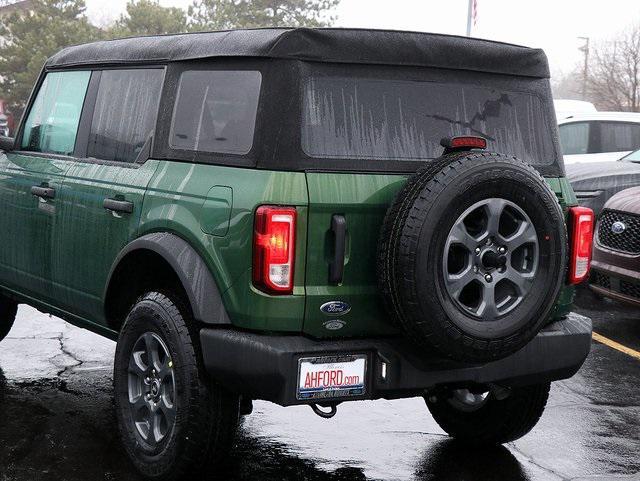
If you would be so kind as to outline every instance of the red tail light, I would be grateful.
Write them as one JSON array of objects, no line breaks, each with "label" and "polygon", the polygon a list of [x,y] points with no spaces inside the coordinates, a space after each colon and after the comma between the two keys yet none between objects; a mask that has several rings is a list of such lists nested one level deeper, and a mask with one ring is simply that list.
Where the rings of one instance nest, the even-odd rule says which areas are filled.
[{"label": "red tail light", "polygon": [[296,209],[291,207],[261,206],[256,211],[254,237],[253,277],[254,285],[263,291],[274,294],[291,294],[293,290],[293,275],[295,252]]},{"label": "red tail light", "polygon": [[589,272],[590,266],[592,248],[594,225],[594,214],[591,209],[583,207],[574,207],[570,209],[571,235],[571,244],[569,274],[569,282],[572,284],[577,284],[585,280]]}]

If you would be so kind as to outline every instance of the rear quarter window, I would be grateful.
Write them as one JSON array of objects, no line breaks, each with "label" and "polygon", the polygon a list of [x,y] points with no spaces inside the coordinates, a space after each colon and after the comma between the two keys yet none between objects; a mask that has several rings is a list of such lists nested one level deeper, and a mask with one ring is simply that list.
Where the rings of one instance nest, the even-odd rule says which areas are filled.
[{"label": "rear quarter window", "polygon": [[599,122],[600,132],[600,152],[619,152],[635,150],[640,147],[640,124],[624,122]]},{"label": "rear quarter window", "polygon": [[261,73],[257,71],[246,71],[194,70],[181,73],[169,138],[170,148],[181,150],[218,153],[246,154],[252,149],[261,83]]},{"label": "rear quarter window", "polygon": [[305,82],[303,94],[302,148],[307,155],[317,158],[404,160],[419,160],[436,158],[442,154],[441,138],[462,135],[478,135],[488,139],[488,149],[519,157],[535,165],[553,163],[556,155],[542,100],[536,95],[525,92],[494,89],[477,85],[424,81],[335,77],[312,77]]}]

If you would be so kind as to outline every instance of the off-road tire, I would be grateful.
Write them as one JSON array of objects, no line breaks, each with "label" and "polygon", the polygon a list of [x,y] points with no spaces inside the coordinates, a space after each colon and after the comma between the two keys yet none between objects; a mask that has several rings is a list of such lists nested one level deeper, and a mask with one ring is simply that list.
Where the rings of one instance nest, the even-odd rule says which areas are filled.
[{"label": "off-road tire", "polygon": [[502,444],[513,441],[522,437],[532,430],[543,414],[549,395],[550,383],[544,383],[530,386],[512,388],[509,396],[501,400],[496,399],[491,392],[484,404],[476,410],[468,411],[461,410],[451,403],[445,392],[425,398],[427,406],[434,419],[443,430],[456,440],[468,444],[483,446],[490,444]]},{"label": "off-road tire", "polygon": [[[157,480],[196,479],[205,472],[211,477],[222,462],[233,443],[239,419],[239,397],[229,392],[209,379],[204,371],[198,333],[187,304],[177,294],[162,292],[149,292],[140,297],[130,311],[119,336],[115,357],[114,380],[117,420],[124,448],[137,470],[147,478]],[[147,452],[140,442],[130,413],[128,391],[128,366],[134,343],[145,332],[154,333],[161,337],[170,352],[175,378],[175,395],[176,415],[175,428],[156,452]]]},{"label": "off-road tire", "polygon": [[0,294],[0,342],[7,336],[11,329],[14,323],[17,313],[18,304],[13,300],[6,297]]},{"label": "off-road tire", "polygon": [[[538,172],[528,164],[516,158],[489,152],[460,152],[447,155],[433,161],[410,178],[398,194],[386,214],[379,238],[377,272],[379,286],[387,312],[394,323],[403,329],[408,337],[428,350],[462,361],[483,362],[508,356],[527,344],[544,325],[566,279],[567,249],[567,231],[562,210],[555,195]],[[535,221],[544,275],[536,276],[535,292],[504,318],[518,324],[512,332],[499,332],[499,326],[486,327],[486,332],[478,333],[484,326],[466,330],[467,315],[456,307],[444,288],[441,258],[448,233],[455,220],[473,203],[492,196],[509,197]]]}]

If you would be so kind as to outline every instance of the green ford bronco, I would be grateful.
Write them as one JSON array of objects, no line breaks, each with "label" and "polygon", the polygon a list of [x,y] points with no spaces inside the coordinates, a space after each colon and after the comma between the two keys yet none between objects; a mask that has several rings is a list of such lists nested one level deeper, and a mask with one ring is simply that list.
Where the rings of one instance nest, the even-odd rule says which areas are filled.
[{"label": "green ford bronco", "polygon": [[564,174],[544,52],[534,49],[467,38],[408,32],[329,29],[260,29],[123,39],[66,48],[46,61],[15,137],[0,140],[0,339],[9,331],[21,302],[118,341],[113,372],[117,417],[124,447],[138,470],[150,479],[173,479],[216,470],[232,443],[239,416],[250,413],[253,399],[267,400],[284,406],[307,404],[320,416],[331,417],[344,401],[422,397],[434,418],[452,437],[471,443],[504,443],[524,435],[535,425],[545,408],[551,381],[570,377],[580,368],[590,349],[591,321],[569,313],[575,284],[584,279],[590,266],[592,212],[579,206]]}]

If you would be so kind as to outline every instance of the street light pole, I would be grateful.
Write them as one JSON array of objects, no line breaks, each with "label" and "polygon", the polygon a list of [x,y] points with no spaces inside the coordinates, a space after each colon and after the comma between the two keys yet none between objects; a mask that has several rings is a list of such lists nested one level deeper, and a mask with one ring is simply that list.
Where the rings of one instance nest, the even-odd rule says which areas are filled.
[{"label": "street light pole", "polygon": [[471,36],[472,19],[473,1],[475,0],[468,0],[468,9],[467,28],[466,32],[467,38]]},{"label": "street light pole", "polygon": [[584,53],[583,79],[582,92],[582,100],[586,100],[587,95],[588,75],[588,65],[590,45],[590,37],[579,37],[577,38],[584,41],[584,45],[578,49]]}]

